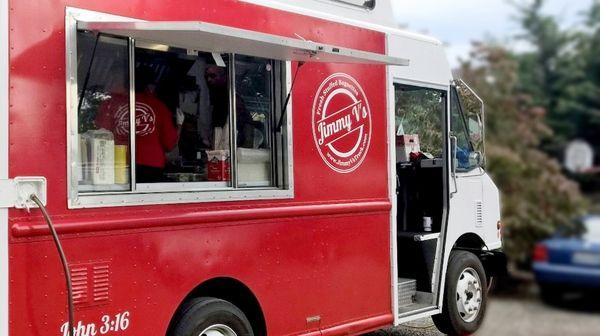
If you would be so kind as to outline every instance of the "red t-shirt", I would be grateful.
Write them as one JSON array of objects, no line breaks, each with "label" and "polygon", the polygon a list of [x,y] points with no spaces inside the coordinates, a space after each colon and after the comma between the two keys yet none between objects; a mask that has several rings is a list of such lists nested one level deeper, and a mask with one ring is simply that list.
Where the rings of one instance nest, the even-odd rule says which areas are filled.
[{"label": "red t-shirt", "polygon": [[[136,164],[159,168],[164,168],[166,161],[165,153],[172,150],[178,142],[177,130],[172,120],[172,114],[162,102],[150,94],[144,93],[136,93]],[[113,132],[116,144],[129,145],[129,97],[124,95],[113,94],[110,100],[101,105],[96,120],[96,125],[100,128],[104,128]]]}]

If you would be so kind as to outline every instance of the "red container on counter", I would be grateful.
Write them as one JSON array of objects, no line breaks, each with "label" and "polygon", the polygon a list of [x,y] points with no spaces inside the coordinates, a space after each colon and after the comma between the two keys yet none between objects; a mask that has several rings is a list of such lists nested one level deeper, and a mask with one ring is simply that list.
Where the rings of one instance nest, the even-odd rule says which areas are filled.
[{"label": "red container on counter", "polygon": [[225,150],[215,150],[207,152],[208,158],[207,177],[209,181],[230,181],[230,166],[229,151]]}]

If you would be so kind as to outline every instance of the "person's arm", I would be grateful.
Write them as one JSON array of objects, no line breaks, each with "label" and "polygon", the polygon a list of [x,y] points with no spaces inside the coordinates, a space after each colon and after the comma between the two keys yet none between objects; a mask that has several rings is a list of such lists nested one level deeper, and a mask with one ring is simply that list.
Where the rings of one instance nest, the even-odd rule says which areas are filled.
[{"label": "person's arm", "polygon": [[178,140],[181,134],[182,126],[184,122],[185,118],[185,115],[183,111],[179,108],[176,111],[176,120],[177,136]]},{"label": "person's arm", "polygon": [[[159,137],[163,148],[166,153],[174,149],[178,142],[181,131],[181,127],[183,123],[183,119],[177,118],[177,125],[173,125],[172,116],[168,108],[161,103],[159,107],[157,108],[159,116],[159,121],[158,125],[159,133]],[[178,123],[181,121],[181,124]]]}]

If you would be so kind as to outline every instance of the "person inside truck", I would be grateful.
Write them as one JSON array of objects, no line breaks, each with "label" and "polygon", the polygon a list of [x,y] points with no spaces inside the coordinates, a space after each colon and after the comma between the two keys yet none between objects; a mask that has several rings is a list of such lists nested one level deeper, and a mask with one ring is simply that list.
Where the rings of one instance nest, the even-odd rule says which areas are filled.
[{"label": "person inside truck", "polygon": [[[215,65],[208,65],[205,71],[205,77],[209,90],[210,100],[212,108],[212,122],[215,129],[214,140],[214,149],[225,149],[219,147],[229,147],[222,144],[228,144],[229,134],[227,130],[229,124],[228,120],[229,114],[229,92],[227,74],[226,68]],[[253,148],[253,132],[252,119],[241,97],[236,94],[236,123],[238,131],[237,138],[237,143],[239,147]]]},{"label": "person inside truck", "polygon": [[136,178],[138,183],[147,183],[160,182],[164,180],[164,171],[166,163],[166,153],[174,149],[178,142],[185,116],[181,109],[176,109],[174,124],[173,119],[173,114],[165,104],[155,96],[156,84],[154,80],[154,73],[151,68],[139,67],[136,72],[136,147]]},{"label": "person inside truck", "polygon": [[[149,67],[140,66],[136,71],[136,114],[135,118],[136,126],[136,181],[140,183],[150,183],[164,181],[164,171],[166,163],[166,153],[172,150],[177,144],[185,116],[178,108],[175,115],[176,123],[173,122],[173,113],[155,94],[157,84],[154,78],[153,70]],[[119,93],[118,89],[111,96],[118,97],[123,97],[123,99],[111,99],[108,103],[101,106],[96,121],[97,126],[112,131],[116,136],[117,143],[121,142],[128,143],[129,129],[129,103],[127,95]]]}]

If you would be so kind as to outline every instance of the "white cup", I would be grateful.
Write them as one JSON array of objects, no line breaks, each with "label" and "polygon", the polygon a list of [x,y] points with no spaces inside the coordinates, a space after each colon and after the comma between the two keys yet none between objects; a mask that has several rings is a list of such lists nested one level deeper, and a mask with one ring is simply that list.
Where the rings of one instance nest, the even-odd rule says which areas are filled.
[{"label": "white cup", "polygon": [[432,230],[432,218],[430,217],[423,217],[423,228],[424,232],[431,232]]}]

